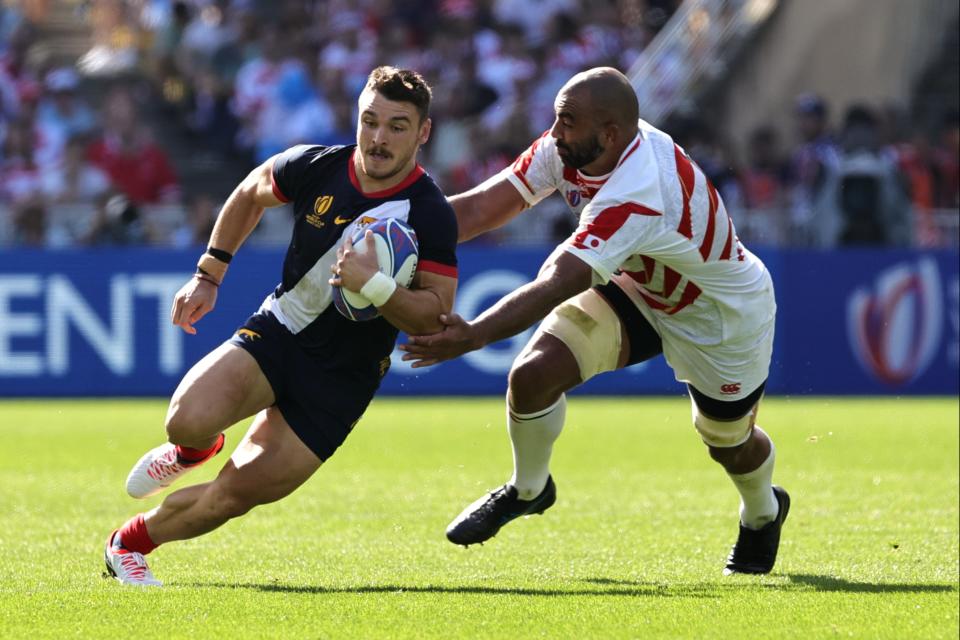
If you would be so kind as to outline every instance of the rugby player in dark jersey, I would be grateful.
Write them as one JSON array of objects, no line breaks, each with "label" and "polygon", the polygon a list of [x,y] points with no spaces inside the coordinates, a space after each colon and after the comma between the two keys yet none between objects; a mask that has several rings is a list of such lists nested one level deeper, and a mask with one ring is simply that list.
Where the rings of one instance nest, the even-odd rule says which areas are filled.
[{"label": "rugby player in dark jersey", "polygon": [[[360,97],[356,146],[296,146],[268,160],[238,185],[223,207],[195,275],[175,296],[171,320],[189,334],[197,332],[193,325],[213,309],[228,264],[268,207],[292,202],[296,221],[283,266],[281,282],[232,338],[206,356],[187,373],[172,397],[166,419],[167,442],[144,455],[129,474],[126,490],[138,499],[158,493],[184,474],[216,455],[224,445],[224,431],[245,417],[256,416],[250,428],[215,480],[174,491],[156,508],[133,517],[108,537],[104,555],[109,572],[125,585],[158,585],[143,557],[161,544],[200,536],[259,505],[282,499],[302,484],[335,452],[366,409],[388,367],[398,329],[415,335],[441,331],[438,317],[451,310],[457,283],[455,215],[438,187],[416,162],[417,151],[430,135],[430,88],[418,73],[381,66],[372,72]],[[395,286],[392,279],[378,272],[374,250],[359,254],[345,239],[374,220],[391,217],[403,220],[416,231],[419,245],[418,269],[410,289]],[[331,301],[336,285],[367,295],[382,316],[366,322],[352,322],[338,313]],[[369,233],[360,242],[373,243]]]}]

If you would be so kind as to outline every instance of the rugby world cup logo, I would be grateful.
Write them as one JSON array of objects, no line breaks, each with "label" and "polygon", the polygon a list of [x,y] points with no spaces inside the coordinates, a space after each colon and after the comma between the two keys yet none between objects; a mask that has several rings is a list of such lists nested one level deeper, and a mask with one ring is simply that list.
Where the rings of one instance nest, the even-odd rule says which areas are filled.
[{"label": "rugby world cup logo", "polygon": [[848,300],[847,311],[848,334],[855,355],[863,368],[883,382],[893,385],[902,385],[919,377],[926,369],[936,354],[942,332],[943,316],[943,296],[938,269],[934,260],[927,258],[912,264],[903,263],[890,267],[878,275],[872,288],[862,287],[854,291]]}]

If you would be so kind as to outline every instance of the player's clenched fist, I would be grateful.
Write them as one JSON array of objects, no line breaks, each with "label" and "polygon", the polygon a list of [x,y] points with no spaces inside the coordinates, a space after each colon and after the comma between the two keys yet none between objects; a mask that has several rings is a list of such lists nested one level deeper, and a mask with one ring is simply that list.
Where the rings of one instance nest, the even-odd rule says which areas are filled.
[{"label": "player's clenched fist", "polygon": [[171,322],[180,327],[187,333],[193,335],[197,333],[193,325],[214,308],[217,297],[217,286],[208,280],[195,277],[189,280],[176,294],[171,311]]}]

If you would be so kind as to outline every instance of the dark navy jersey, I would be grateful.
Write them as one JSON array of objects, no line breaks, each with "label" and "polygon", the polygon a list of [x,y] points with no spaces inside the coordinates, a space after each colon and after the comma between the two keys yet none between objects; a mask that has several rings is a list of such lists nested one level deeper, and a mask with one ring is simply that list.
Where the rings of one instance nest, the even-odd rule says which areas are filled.
[{"label": "dark navy jersey", "polygon": [[354,322],[343,317],[332,304],[331,267],[336,261],[336,252],[344,237],[376,220],[391,217],[405,221],[416,231],[419,249],[418,271],[427,271],[451,277],[457,276],[456,256],[457,226],[454,211],[434,181],[419,165],[397,186],[384,191],[365,193],[361,190],[353,164],[355,145],[337,146],[300,145],[289,149],[275,158],[272,170],[273,191],[279,199],[293,204],[295,220],[292,238],[284,261],[282,281],[260,308],[269,311],[296,337],[300,346],[310,353],[321,356],[331,371],[344,369],[381,374],[394,345],[398,330],[381,317],[367,322]]}]

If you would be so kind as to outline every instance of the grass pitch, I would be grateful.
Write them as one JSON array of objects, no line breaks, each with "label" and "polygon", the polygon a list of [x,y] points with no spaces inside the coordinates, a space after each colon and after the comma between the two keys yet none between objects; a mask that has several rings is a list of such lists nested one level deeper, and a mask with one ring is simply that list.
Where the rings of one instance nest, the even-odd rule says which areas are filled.
[{"label": "grass pitch", "polygon": [[[777,567],[771,576],[723,578],[719,570],[736,532],[737,495],[718,467],[708,459],[691,426],[685,398],[609,400],[570,398],[567,427],[556,447],[553,467],[560,499],[546,515],[516,521],[483,547],[459,548],[445,542],[443,528],[462,507],[509,476],[511,459],[501,400],[377,400],[340,452],[304,487],[281,503],[264,506],[202,538],[163,546],[150,556],[152,569],[167,586],[159,590],[128,589],[102,577],[102,545],[109,530],[160,499],[138,503],[126,497],[122,484],[132,462],[161,440],[165,403],[157,401],[17,401],[0,403],[0,638],[370,638],[819,638],[958,638],[958,399],[766,399],[760,420],[778,444],[777,480],[794,497]],[[218,458],[187,481],[209,480],[223,461]],[[241,425],[228,433],[228,448],[239,441]]]}]

